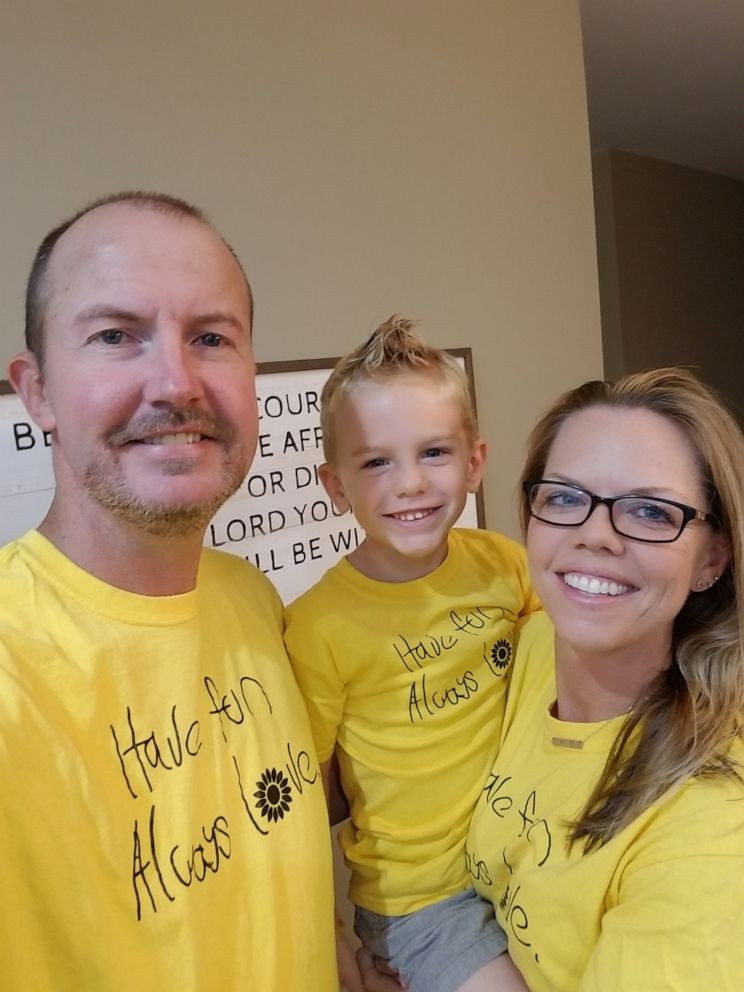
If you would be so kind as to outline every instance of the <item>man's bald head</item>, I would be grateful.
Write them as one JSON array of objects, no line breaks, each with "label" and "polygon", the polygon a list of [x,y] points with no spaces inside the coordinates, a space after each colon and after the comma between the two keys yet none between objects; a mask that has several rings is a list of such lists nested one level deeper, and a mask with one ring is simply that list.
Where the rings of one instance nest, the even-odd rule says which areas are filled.
[{"label": "man's bald head", "polygon": [[[49,266],[54,249],[60,238],[83,217],[95,210],[109,204],[123,203],[149,210],[193,219],[209,228],[214,229],[202,211],[183,200],[166,194],[137,191],[126,191],[101,198],[89,204],[48,233],[37,250],[27,282],[25,336],[26,347],[35,357],[39,367],[44,367],[44,325],[50,294]],[[231,246],[215,231],[235,259],[243,275],[247,287],[250,319],[252,324],[253,302],[250,285],[240,262]]]}]

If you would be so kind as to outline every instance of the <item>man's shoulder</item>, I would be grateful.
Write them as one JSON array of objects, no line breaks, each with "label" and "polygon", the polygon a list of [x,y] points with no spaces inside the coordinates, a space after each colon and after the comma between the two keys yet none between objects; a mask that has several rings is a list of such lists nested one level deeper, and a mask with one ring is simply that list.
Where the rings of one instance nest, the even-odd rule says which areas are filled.
[{"label": "man's shoulder", "polygon": [[202,557],[201,567],[211,579],[216,576],[227,576],[260,585],[264,584],[272,588],[271,584],[264,574],[251,563],[237,555],[217,549],[209,548],[203,548]]},{"label": "man's shoulder", "polygon": [[32,560],[26,549],[27,536],[14,540],[0,547],[0,602],[4,602],[8,597],[19,595],[20,589],[24,585],[30,588],[34,580],[35,571]]},{"label": "man's shoulder", "polygon": [[280,612],[282,607],[280,598],[275,588],[268,578],[255,566],[236,555],[214,549],[207,548],[202,551],[199,583],[208,594],[217,589],[223,594],[241,596],[249,596],[253,600],[265,601],[274,608],[278,605]]},{"label": "man's shoulder", "polygon": [[12,563],[18,559],[19,555],[23,555],[23,549],[29,536],[25,535],[12,540],[0,547],[0,567],[4,570],[12,565]]},{"label": "man's shoulder", "polygon": [[45,572],[28,546],[28,535],[0,546],[0,657],[3,661],[2,667],[9,658],[24,659],[46,650],[48,641],[46,632],[38,622],[39,612],[51,602],[59,604],[61,592],[51,584]]}]

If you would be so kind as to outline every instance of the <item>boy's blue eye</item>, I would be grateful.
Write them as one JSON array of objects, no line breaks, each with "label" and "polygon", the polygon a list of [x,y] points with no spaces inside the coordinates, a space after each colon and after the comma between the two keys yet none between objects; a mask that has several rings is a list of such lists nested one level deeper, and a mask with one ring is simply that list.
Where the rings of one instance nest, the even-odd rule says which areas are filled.
[{"label": "boy's blue eye", "polygon": [[119,344],[123,341],[124,333],[122,330],[111,328],[112,329],[107,329],[99,333],[98,338],[105,344]]},{"label": "boy's blue eye", "polygon": [[386,460],[382,458],[373,458],[364,463],[362,467],[365,469],[370,468],[375,468],[382,467],[386,462]]},{"label": "boy's blue eye", "polygon": [[441,457],[449,453],[446,449],[438,447],[432,447],[425,450],[423,454],[425,458],[434,458]]}]

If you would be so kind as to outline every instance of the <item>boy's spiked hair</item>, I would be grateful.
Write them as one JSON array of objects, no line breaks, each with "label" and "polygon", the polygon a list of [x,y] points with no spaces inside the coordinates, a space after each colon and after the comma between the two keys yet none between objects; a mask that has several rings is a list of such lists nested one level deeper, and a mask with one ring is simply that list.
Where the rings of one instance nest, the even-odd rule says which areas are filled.
[{"label": "boy's spiked hair", "polygon": [[470,441],[474,441],[478,434],[476,413],[467,375],[457,361],[445,351],[430,346],[412,331],[418,322],[394,314],[375,329],[368,339],[338,362],[322,390],[321,399],[321,422],[325,459],[330,465],[334,464],[337,452],[338,413],[343,400],[362,381],[384,381],[398,374],[421,374],[451,385],[461,404],[463,425]]}]

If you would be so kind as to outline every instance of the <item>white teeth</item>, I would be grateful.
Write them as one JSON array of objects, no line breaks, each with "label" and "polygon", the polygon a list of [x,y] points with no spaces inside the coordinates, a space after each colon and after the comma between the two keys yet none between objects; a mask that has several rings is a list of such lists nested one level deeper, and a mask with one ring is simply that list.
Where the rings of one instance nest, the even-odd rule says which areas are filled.
[{"label": "white teeth", "polygon": [[160,445],[184,445],[196,443],[201,440],[202,435],[195,433],[178,433],[151,437],[143,439],[145,444]]},{"label": "white teeth", "polygon": [[409,513],[399,513],[393,515],[398,519],[407,522],[411,522],[422,519],[429,515],[433,511],[429,510],[417,511]]},{"label": "white teeth", "polygon": [[594,595],[617,596],[629,591],[631,587],[626,585],[620,584],[610,580],[601,579],[575,573],[564,573],[563,580],[567,585],[580,591]]}]

